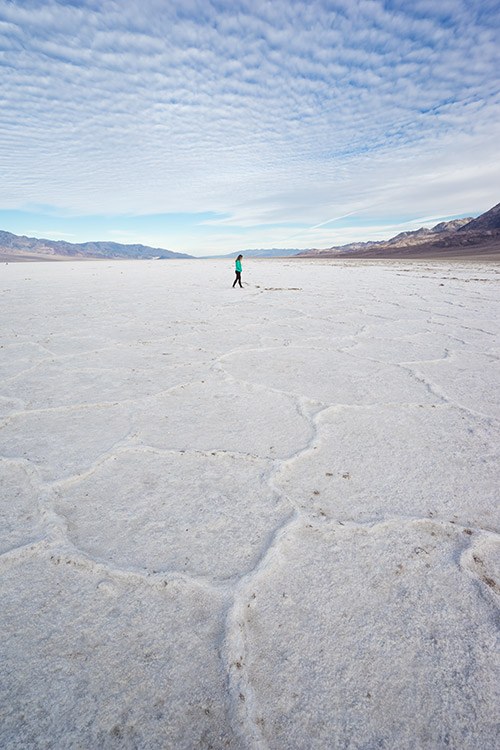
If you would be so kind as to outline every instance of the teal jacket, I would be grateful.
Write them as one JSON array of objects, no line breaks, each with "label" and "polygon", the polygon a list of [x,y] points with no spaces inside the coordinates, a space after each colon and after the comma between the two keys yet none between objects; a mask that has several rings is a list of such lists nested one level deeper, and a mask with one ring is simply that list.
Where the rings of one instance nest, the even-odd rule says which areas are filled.
[{"label": "teal jacket", "polygon": [[235,264],[235,268],[236,272],[240,272],[242,271],[242,267],[241,262],[240,260],[236,260]]}]

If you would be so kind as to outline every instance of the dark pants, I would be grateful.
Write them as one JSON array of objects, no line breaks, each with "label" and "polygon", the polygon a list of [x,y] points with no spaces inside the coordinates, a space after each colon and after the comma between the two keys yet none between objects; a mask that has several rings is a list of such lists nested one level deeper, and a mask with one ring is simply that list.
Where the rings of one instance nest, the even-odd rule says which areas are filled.
[{"label": "dark pants", "polygon": [[239,283],[239,286],[242,287],[241,278],[241,272],[237,271],[236,272],[236,277],[232,286],[235,287],[236,283]]}]

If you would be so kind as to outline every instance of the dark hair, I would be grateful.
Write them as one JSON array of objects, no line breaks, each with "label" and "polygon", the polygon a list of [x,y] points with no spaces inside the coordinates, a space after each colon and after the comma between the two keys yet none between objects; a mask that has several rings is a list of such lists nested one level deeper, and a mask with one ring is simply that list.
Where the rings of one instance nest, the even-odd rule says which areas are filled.
[{"label": "dark hair", "polygon": [[239,258],[243,258],[243,257],[240,253],[240,255],[238,255],[237,260],[241,259]]}]

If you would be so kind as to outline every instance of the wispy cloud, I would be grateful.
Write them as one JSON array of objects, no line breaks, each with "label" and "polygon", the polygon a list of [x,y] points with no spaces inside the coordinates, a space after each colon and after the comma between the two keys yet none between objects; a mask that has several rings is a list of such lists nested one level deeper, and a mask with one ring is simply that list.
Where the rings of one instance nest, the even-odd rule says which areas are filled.
[{"label": "wispy cloud", "polygon": [[71,242],[75,242],[75,237],[73,233],[67,232],[63,232],[56,229],[49,228],[48,230],[43,229],[37,226],[34,228],[30,228],[26,230],[26,235],[35,237],[40,238],[48,238],[56,240],[65,240]]},{"label": "wispy cloud", "polygon": [[[21,208],[31,203],[43,203],[78,214],[161,214],[214,212],[234,228],[234,237],[223,236],[222,242],[251,239],[242,228],[258,227],[255,243],[263,239],[265,224],[325,230],[328,216],[340,216],[376,203],[390,224],[391,216],[480,211],[497,202],[500,166],[495,156],[500,118],[499,4],[475,0],[444,0],[437,5],[427,0],[326,0],[322,1],[192,0],[176,3],[163,0],[86,0],[76,3],[28,0],[0,1],[0,168],[0,208]],[[184,245],[176,249],[202,251],[202,236],[194,231],[195,248]],[[171,246],[171,236],[183,242],[178,226],[170,237],[166,229],[162,244]]]}]

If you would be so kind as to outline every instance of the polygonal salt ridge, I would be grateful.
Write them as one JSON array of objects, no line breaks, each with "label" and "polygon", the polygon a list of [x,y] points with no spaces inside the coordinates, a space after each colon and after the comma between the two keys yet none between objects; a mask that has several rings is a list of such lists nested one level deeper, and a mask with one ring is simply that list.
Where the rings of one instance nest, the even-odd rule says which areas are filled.
[{"label": "polygonal salt ridge", "polygon": [[349,346],[353,346],[357,336],[364,327],[347,321],[336,321],[330,326],[326,326],[324,321],[311,320],[307,319],[298,331],[294,326],[282,327],[271,335],[263,336],[262,341],[262,348],[266,351],[280,347],[305,348],[335,351],[344,349],[348,350]]},{"label": "polygonal salt ridge", "polygon": [[79,351],[59,357],[57,361],[71,369],[84,369],[93,368],[97,369],[140,370],[151,371],[162,370],[166,367],[184,365],[188,362],[193,363],[206,362],[208,358],[206,349],[199,346],[188,346],[184,341],[182,349],[178,346],[172,346],[173,342],[167,338],[158,340],[136,341],[128,344],[117,342],[107,346],[83,352]]},{"label": "polygonal salt ridge", "polygon": [[380,741],[391,747],[444,747],[451,744],[472,750],[479,745],[493,750],[496,741],[493,655],[495,628],[486,603],[469,576],[464,576],[459,565],[460,553],[469,546],[471,535],[449,524],[426,520],[381,522],[369,528],[344,528],[335,523],[311,524],[304,519],[290,525],[280,539],[280,551],[240,589],[228,642],[233,649],[233,700],[240,699],[239,723],[256,744],[272,748],[290,747],[375,746]]},{"label": "polygonal salt ridge", "polygon": [[130,415],[131,405],[109,403],[63,407],[51,409],[26,411],[11,415],[0,427],[0,453],[11,458],[22,458],[37,467],[42,478],[46,481],[60,480],[65,477],[81,473],[91,468],[98,459],[116,449],[130,435],[132,422]]},{"label": "polygonal salt ridge", "polygon": [[51,356],[51,352],[43,346],[31,341],[16,341],[6,342],[0,347],[2,355],[0,359],[0,383],[6,380],[10,380],[23,372],[29,371],[39,363]]},{"label": "polygonal salt ridge", "polygon": [[252,324],[239,324],[235,326],[232,317],[226,320],[219,314],[215,320],[210,322],[205,321],[195,326],[187,324],[181,321],[176,325],[169,324],[168,335],[151,343],[158,352],[164,351],[168,352],[174,349],[179,357],[185,355],[186,350],[204,352],[206,357],[207,352],[214,356],[219,356],[229,350],[246,346],[256,347],[260,344],[260,334],[258,330],[252,330]]},{"label": "polygonal salt ridge", "polygon": [[487,532],[479,535],[473,535],[472,530],[467,530],[471,538],[471,543],[467,550],[462,554],[461,561],[462,568],[467,571],[479,580],[486,590],[500,598],[500,535]]},{"label": "polygonal salt ridge", "polygon": [[115,403],[142,399],[188,381],[201,379],[205,373],[207,365],[201,362],[180,364],[171,366],[157,364],[154,369],[122,367],[98,368],[87,366],[83,363],[81,368],[73,366],[66,360],[63,364],[55,360],[42,363],[28,372],[18,376],[3,385],[2,390],[4,397],[21,399],[26,405],[25,409],[39,409],[90,404]]},{"label": "polygonal salt ridge", "polygon": [[427,330],[423,332],[420,330],[413,333],[395,337],[383,329],[379,331],[370,331],[369,335],[357,337],[345,350],[349,353],[363,359],[369,359],[375,361],[396,364],[425,361],[437,361],[445,359],[453,355],[450,350],[457,345],[444,333]]},{"label": "polygonal salt ridge", "polygon": [[189,583],[172,581],[160,590],[132,577],[127,580],[108,576],[98,569],[76,567],[54,557],[26,560],[4,572],[0,580],[2,638],[0,648],[3,673],[0,696],[4,711],[0,731],[1,747],[48,745],[68,747],[225,747],[235,750],[240,746],[234,738],[226,692],[226,679],[217,650],[223,627],[223,595]]},{"label": "polygonal salt ridge", "polygon": [[192,575],[172,570],[162,571],[150,570],[133,566],[114,566],[109,562],[96,559],[75,546],[67,537],[68,525],[63,517],[57,517],[56,512],[46,514],[52,520],[57,519],[48,530],[47,538],[37,542],[18,547],[0,555],[0,569],[5,570],[30,558],[44,559],[54,565],[69,566],[84,573],[100,576],[99,586],[103,586],[109,592],[114,592],[114,582],[128,583],[134,586],[141,583],[161,591],[168,586],[181,592],[183,584],[201,589],[205,592],[214,592],[227,598],[232,591],[233,585],[226,582],[213,581],[207,577]]},{"label": "polygonal salt ridge", "polygon": [[69,540],[86,555],[116,567],[160,572],[173,571],[211,580],[227,581],[238,578],[254,566],[267,546],[273,530],[291,514],[290,504],[268,485],[274,463],[262,459],[223,452],[164,452],[137,448],[122,451],[104,461],[84,477],[61,483],[54,487],[53,509],[66,520]]},{"label": "polygonal salt ridge", "polygon": [[0,426],[6,423],[6,418],[12,414],[18,411],[24,410],[25,402],[19,399],[15,398],[9,398],[0,396],[0,419],[1,420]]},{"label": "polygonal salt ridge", "polygon": [[41,484],[38,475],[26,462],[0,458],[0,515],[2,519],[0,530],[0,554],[18,547],[26,546],[43,538],[45,534],[38,506],[38,500],[41,490]]},{"label": "polygonal salt ridge", "polygon": [[421,382],[401,366],[359,359],[345,352],[303,347],[279,347],[260,352],[261,356],[256,357],[255,352],[245,351],[227,355],[219,360],[224,371],[236,378],[243,379],[248,378],[248,372],[252,373],[252,382],[270,387],[283,392],[301,396],[327,404],[438,403],[443,400],[433,394],[425,383]]},{"label": "polygonal salt ridge", "polygon": [[184,384],[148,400],[136,411],[135,424],[139,443],[162,449],[209,451],[213,449],[274,459],[282,459],[294,454],[308,445],[314,433],[312,417],[318,409],[318,405],[245,381],[238,381],[209,373],[202,381]]},{"label": "polygonal salt ridge", "polygon": [[280,488],[295,506],[310,514],[343,521],[376,522],[388,517],[436,517],[477,528],[500,529],[496,500],[497,488],[498,431],[496,424],[447,406],[432,405],[424,405],[352,407],[340,406],[323,411],[317,418],[317,438],[310,448],[289,461],[283,462],[274,479],[275,485]]},{"label": "polygonal salt ridge", "polygon": [[30,361],[39,357],[44,358],[52,356],[53,352],[44,345],[36,341],[30,339],[10,338],[7,335],[2,338],[3,343],[1,344],[2,355],[9,359],[10,364],[20,361]]},{"label": "polygonal salt ridge", "polygon": [[500,419],[500,402],[497,385],[498,375],[498,360],[490,355],[476,352],[471,356],[470,352],[455,353],[454,357],[446,360],[431,362],[420,362],[412,368],[416,375],[432,385],[433,389],[442,395],[447,402],[476,414],[497,419]]},{"label": "polygonal salt ridge", "polygon": [[[50,321],[49,330],[44,331],[42,320],[38,328],[39,345],[46,353],[45,358],[52,360],[62,360],[73,357],[77,353],[81,355],[87,352],[91,353],[96,351],[112,347],[117,344],[113,339],[96,330],[91,333],[86,333],[80,329],[76,328],[72,330],[68,328],[65,316],[56,319],[52,317]],[[63,330],[54,330],[54,327],[59,327]]]},{"label": "polygonal salt ridge", "polygon": [[232,601],[227,611],[223,658],[227,668],[229,693],[234,719],[233,723],[243,742],[245,747],[264,747],[261,728],[255,718],[255,698],[252,685],[248,678],[245,622],[256,594],[248,595],[253,586],[253,582],[266,573],[280,557],[281,546],[293,529],[302,527],[303,522],[296,510],[276,528],[266,548],[254,568],[241,577],[233,591]]},{"label": "polygonal salt ridge", "polygon": [[498,351],[496,343],[496,333],[482,329],[471,330],[469,327],[465,329],[457,324],[455,325],[450,324],[446,330],[452,346],[457,352],[466,351],[470,353],[478,353],[491,356],[495,356]]}]

